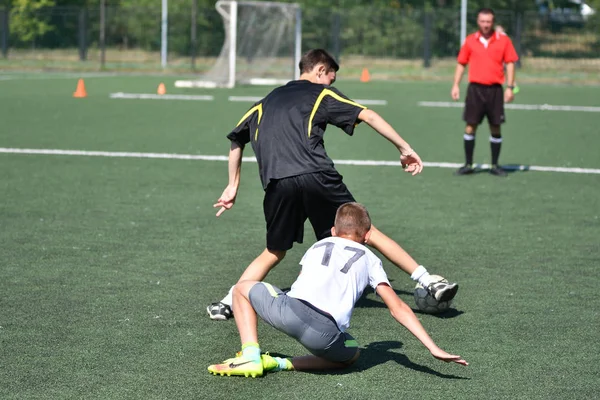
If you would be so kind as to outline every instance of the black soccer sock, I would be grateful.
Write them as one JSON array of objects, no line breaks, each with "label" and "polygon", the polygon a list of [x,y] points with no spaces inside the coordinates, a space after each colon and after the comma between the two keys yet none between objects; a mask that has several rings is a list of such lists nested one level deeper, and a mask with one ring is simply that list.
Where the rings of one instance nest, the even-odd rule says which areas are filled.
[{"label": "black soccer sock", "polygon": [[492,166],[497,166],[502,144],[502,137],[500,136],[496,137],[494,136],[490,136],[491,155],[492,159]]},{"label": "black soccer sock", "polygon": [[474,135],[465,133],[463,137],[464,141],[465,159],[465,164],[468,165],[472,165],[473,163],[473,157],[475,145],[475,137]]}]

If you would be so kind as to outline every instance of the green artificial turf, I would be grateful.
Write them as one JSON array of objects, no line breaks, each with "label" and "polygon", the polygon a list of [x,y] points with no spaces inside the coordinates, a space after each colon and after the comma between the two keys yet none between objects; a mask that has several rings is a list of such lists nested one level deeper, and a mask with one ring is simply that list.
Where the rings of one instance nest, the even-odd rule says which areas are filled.
[{"label": "green artificial turf", "polygon": [[[264,246],[263,196],[255,163],[244,164],[240,193],[235,207],[216,220],[212,206],[227,182],[226,162],[216,161],[12,154],[0,154],[0,399],[392,399],[499,399],[596,398],[600,389],[599,345],[600,175],[525,171],[500,179],[483,172],[467,177],[454,177],[451,169],[427,167],[421,176],[411,177],[396,166],[338,166],[354,196],[368,207],[376,225],[401,243],[421,264],[461,285],[451,312],[441,317],[417,314],[439,346],[462,356],[472,364],[468,368],[438,362],[391,317],[381,300],[369,292],[357,305],[349,332],[359,340],[363,355],[351,369],[335,373],[274,373],[255,379],[216,377],[207,373],[206,366],[232,356],[240,346],[234,322],[213,322],[206,317],[205,305],[220,299]],[[88,99],[72,99],[77,78],[65,76],[24,75],[0,81],[0,148],[18,148],[226,155],[229,147],[224,136],[251,104],[228,102],[228,95],[264,95],[268,88],[186,91],[173,88],[173,79],[127,76],[86,78]],[[448,101],[450,86],[442,83],[357,83],[342,80],[337,86],[352,98],[388,100],[388,106],[374,106],[428,162],[463,162],[461,109],[418,108],[417,101]],[[503,164],[600,168],[600,113],[507,110],[502,159]],[[397,161],[397,151],[366,126],[360,126],[352,139],[331,127],[325,138],[329,154],[336,159]],[[600,106],[597,87],[532,86],[522,87],[515,103]],[[118,100],[108,99],[111,92],[152,93],[163,79],[169,93],[212,94],[213,102]],[[299,270],[298,261],[314,238],[307,225],[304,244],[296,246],[266,280],[281,287],[289,287]],[[261,322],[259,332],[263,350],[289,355],[304,354],[302,346]],[[384,266],[399,296],[414,308],[412,280],[386,261]],[[475,162],[489,163],[488,128],[482,126],[477,140]]]}]

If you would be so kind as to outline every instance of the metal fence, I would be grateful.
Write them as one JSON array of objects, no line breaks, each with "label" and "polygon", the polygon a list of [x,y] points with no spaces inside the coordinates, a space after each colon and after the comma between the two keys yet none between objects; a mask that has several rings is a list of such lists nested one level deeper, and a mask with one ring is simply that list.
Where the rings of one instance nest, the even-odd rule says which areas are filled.
[{"label": "metal fence", "polygon": [[[105,10],[104,47],[100,38],[102,29],[100,8],[55,7],[38,11],[34,14],[16,17],[10,9],[0,8],[0,54],[7,60],[23,67],[39,65],[60,68],[85,68],[156,69],[160,68],[160,42],[161,16],[159,7],[153,9],[109,7]],[[359,7],[347,9],[303,9],[303,49],[318,47],[327,48],[340,58],[359,56],[377,59],[398,59],[421,60],[426,67],[440,59],[455,57],[459,49],[460,16],[458,10],[439,9],[410,11],[369,7]],[[600,59],[600,15],[575,26],[558,26],[550,24],[546,18],[535,12],[520,14],[509,11],[497,11],[497,20],[511,37],[524,62],[530,57]],[[169,67],[187,70],[202,70],[219,53],[224,41],[223,21],[214,9],[183,10],[170,11],[168,30]],[[470,15],[468,31],[475,31],[475,15]]]}]

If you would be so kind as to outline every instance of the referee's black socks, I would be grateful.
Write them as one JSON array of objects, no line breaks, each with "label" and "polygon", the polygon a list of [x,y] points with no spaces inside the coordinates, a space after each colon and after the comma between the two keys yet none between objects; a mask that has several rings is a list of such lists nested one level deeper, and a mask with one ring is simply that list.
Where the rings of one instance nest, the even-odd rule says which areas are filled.
[{"label": "referee's black socks", "polygon": [[466,160],[465,164],[469,166],[473,164],[473,157],[475,145],[475,137],[474,135],[465,133],[463,137],[464,139],[465,160]]},{"label": "referee's black socks", "polygon": [[500,136],[490,136],[491,155],[492,157],[492,166],[497,166],[502,144],[502,137]]}]

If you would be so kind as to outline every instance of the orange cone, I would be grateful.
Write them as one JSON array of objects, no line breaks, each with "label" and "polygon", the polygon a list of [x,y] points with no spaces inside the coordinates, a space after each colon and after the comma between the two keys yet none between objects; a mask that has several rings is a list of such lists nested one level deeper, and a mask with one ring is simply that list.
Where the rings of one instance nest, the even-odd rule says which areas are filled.
[{"label": "orange cone", "polygon": [[79,78],[76,90],[73,94],[73,97],[76,98],[83,98],[87,97],[87,93],[85,87],[84,80]]},{"label": "orange cone", "polygon": [[166,94],[166,89],[164,83],[160,83],[158,87],[157,92],[158,95],[162,95]]},{"label": "orange cone", "polygon": [[369,72],[367,68],[364,68],[362,71],[360,78],[360,81],[363,82],[369,82],[370,80],[370,76]]}]

